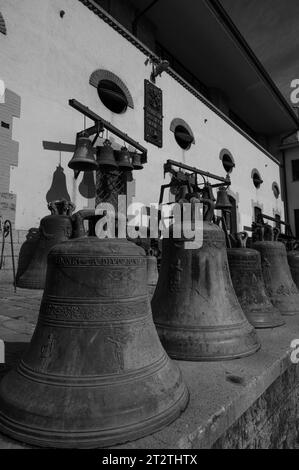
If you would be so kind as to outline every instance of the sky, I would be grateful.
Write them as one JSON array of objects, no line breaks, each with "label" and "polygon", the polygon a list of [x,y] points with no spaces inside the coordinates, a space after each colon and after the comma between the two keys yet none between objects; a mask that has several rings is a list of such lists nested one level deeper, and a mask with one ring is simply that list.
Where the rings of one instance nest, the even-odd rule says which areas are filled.
[{"label": "sky", "polygon": [[290,84],[293,79],[299,79],[299,0],[220,0],[223,6],[226,10],[265,68],[288,101],[290,102],[291,89]]}]

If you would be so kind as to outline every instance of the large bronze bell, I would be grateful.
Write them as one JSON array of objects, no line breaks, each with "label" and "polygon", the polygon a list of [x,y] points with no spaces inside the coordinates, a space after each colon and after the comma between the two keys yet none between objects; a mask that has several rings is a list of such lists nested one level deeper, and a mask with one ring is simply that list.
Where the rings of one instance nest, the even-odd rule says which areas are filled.
[{"label": "large bronze bell", "polygon": [[[212,222],[214,205],[212,201],[206,201],[209,207],[203,222],[203,247],[196,249],[186,249],[184,240],[171,237],[163,239],[162,252],[162,262],[157,286],[152,301],[152,308],[155,323],[163,345],[171,357],[182,360],[201,361],[210,361],[232,359],[252,354],[259,349],[260,344],[255,331],[244,315],[232,286],[228,265],[224,231]],[[179,228],[173,228],[173,232],[179,233]]]},{"label": "large bronze bell", "polygon": [[284,324],[283,320],[278,309],[273,306],[266,292],[262,274],[261,261],[260,253],[255,250],[246,248],[246,243],[248,236],[246,231],[236,235],[239,242],[239,248],[232,248],[227,250],[228,255],[228,259],[233,286],[241,306],[250,323],[256,328],[272,328],[280,326]]},{"label": "large bronze bell", "polygon": [[47,257],[49,252],[54,245],[58,243],[69,239],[72,234],[72,225],[71,216],[75,206],[70,202],[63,200],[59,201],[54,201],[48,204],[48,207],[52,214],[43,218],[40,223],[39,232],[39,238],[36,244],[34,253],[32,258],[28,264],[26,269],[22,272],[18,270],[20,274],[17,278],[17,287],[31,289],[44,289],[46,276],[47,264]]},{"label": "large bronze bell", "polygon": [[28,350],[16,368],[5,376],[0,383],[0,430],[11,437],[34,445],[65,448],[81,448],[103,447],[135,439],[158,430],[178,417],[188,403],[188,393],[177,365],[170,360],[162,347],[153,323],[147,288],[146,256],[143,249],[124,239],[99,239],[95,237],[82,237],[56,245],[49,254],[46,284],[37,325]]},{"label": "large bronze bell", "polygon": [[109,139],[106,139],[102,146],[98,147],[97,154],[97,161],[99,166],[113,169],[118,168],[111,142]]},{"label": "large bronze bell", "polygon": [[98,165],[94,157],[92,148],[92,144],[88,136],[84,135],[79,137],[77,143],[74,155],[67,166],[75,171],[93,171],[97,169]]},{"label": "large bronze bell", "polygon": [[[275,307],[284,315],[293,315],[299,313],[299,292],[292,278],[290,268],[288,262],[286,249],[284,244],[275,240],[272,228],[268,226],[259,229],[259,238],[261,239],[253,244],[253,248],[259,251],[261,255],[262,270],[267,294]],[[277,233],[277,229],[273,230]]]},{"label": "large bronze bell", "polygon": [[288,252],[287,257],[288,255],[288,261],[290,268],[292,277],[298,289],[299,289],[299,251],[294,249],[294,250]]}]

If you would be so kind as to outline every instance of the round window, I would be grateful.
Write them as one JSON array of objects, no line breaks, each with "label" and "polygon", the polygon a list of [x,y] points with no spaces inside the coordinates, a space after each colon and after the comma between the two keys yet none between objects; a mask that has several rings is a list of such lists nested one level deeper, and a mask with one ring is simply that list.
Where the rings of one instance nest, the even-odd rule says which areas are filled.
[{"label": "round window", "polygon": [[175,129],[174,133],[176,141],[180,147],[184,150],[186,150],[190,149],[191,145],[194,141],[194,137],[191,134],[187,128],[181,125],[177,125]]},{"label": "round window", "polygon": [[125,94],[119,86],[110,80],[103,79],[99,82],[98,87],[98,94],[103,104],[111,111],[118,114],[125,112],[128,106],[128,102],[127,98]]}]

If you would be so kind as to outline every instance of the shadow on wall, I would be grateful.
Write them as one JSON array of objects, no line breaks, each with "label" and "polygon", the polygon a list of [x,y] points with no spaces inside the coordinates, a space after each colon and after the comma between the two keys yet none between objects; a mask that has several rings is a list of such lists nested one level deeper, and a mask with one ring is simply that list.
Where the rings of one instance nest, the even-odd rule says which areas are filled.
[{"label": "shadow on wall", "polygon": [[59,200],[63,200],[71,201],[70,196],[67,189],[66,180],[66,176],[65,176],[63,167],[59,164],[56,169],[53,175],[52,183],[50,188],[46,195],[46,199],[48,203],[54,201]]},{"label": "shadow on wall", "polygon": [[81,182],[78,189],[79,189],[79,193],[84,197],[88,199],[93,199],[96,195],[96,188],[95,184],[94,173],[92,172],[84,172],[84,174]]},{"label": "shadow on wall", "polygon": [[[59,164],[54,172],[51,186],[46,195],[46,199],[48,203],[53,201],[60,200],[65,200],[70,201],[71,199],[68,191],[66,182],[66,178],[63,167]],[[93,172],[84,172],[83,177],[78,189],[80,194],[85,198],[90,199],[94,198],[96,194],[96,188],[95,183],[94,176]]]}]

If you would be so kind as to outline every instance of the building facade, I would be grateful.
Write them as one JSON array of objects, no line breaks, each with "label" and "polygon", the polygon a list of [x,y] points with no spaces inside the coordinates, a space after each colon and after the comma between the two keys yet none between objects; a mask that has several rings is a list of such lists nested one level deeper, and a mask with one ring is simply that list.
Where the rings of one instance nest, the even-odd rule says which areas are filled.
[{"label": "building facade", "polygon": [[298,240],[299,236],[299,149],[298,134],[296,133],[283,141],[280,148],[281,154],[280,158],[284,169],[283,173],[285,180],[285,189],[286,187],[285,196],[286,218],[290,225],[293,234]]},{"label": "building facade", "polygon": [[[242,41],[216,13],[217,2],[203,0],[185,8],[184,15],[190,18],[190,25],[180,33],[176,28],[179,2],[167,2],[168,16],[163,17],[158,3],[143,14],[150,2],[67,0],[0,0],[0,9],[3,27],[0,36],[0,79],[4,81],[6,88],[4,99],[0,106],[0,160],[1,164],[0,187],[0,214],[14,221],[16,230],[27,230],[38,225],[41,218],[47,214],[47,201],[64,197],[71,199],[78,210],[95,205],[95,188],[92,174],[81,174],[77,180],[67,165],[73,154],[67,148],[75,144],[76,134],[93,123],[69,106],[69,99],[76,99],[144,146],[149,153],[143,171],[133,172],[135,183],[135,200],[146,204],[157,203],[161,185],[165,184],[163,166],[167,159],[175,160],[224,177],[229,170],[232,183],[229,193],[235,208],[234,224],[237,231],[252,225],[257,208],[269,216],[285,218],[282,184],[278,147],[281,135],[296,129],[297,121],[278,91],[259,68]],[[171,67],[156,78],[156,85],[163,93],[163,144],[158,146],[146,141],[144,129],[144,94],[145,80],[150,81],[152,69],[151,60],[155,57],[167,58]],[[178,128],[192,136],[192,142],[189,146],[181,142],[176,132]],[[113,93],[113,89],[120,91],[124,105],[109,98]],[[192,54],[205,60],[205,67],[199,67]],[[113,138],[113,146],[118,149],[124,143]],[[101,96],[100,83],[108,87],[108,100],[106,89]],[[197,18],[198,27],[193,27],[192,17]],[[255,184],[257,175],[262,184]],[[179,57],[173,56],[176,49]],[[223,49],[228,54],[223,58]],[[163,34],[159,29],[160,20]]]}]

